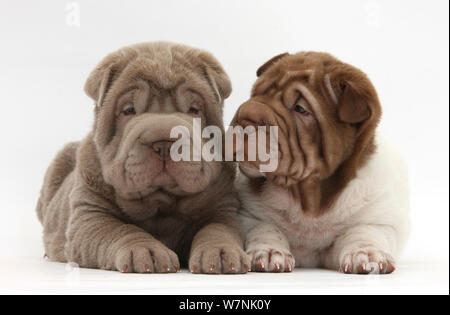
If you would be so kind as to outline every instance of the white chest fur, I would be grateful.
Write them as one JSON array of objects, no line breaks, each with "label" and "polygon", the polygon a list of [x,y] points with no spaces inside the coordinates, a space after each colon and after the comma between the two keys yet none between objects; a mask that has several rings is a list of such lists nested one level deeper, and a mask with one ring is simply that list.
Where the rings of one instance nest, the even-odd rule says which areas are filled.
[{"label": "white chest fur", "polygon": [[314,218],[303,213],[300,203],[296,197],[286,189],[269,184],[264,189],[261,194],[256,195],[248,187],[248,179],[242,175],[238,181],[238,186],[243,204],[243,210],[262,221],[269,222],[277,227],[286,237],[289,243],[290,249],[297,261],[305,260],[304,265],[316,265],[321,252],[332,246],[337,238],[351,228],[358,225],[384,225],[389,226],[398,231],[399,238],[402,244],[408,230],[408,195],[407,172],[403,161],[398,153],[385,142],[379,142],[377,151],[366,166],[359,170],[356,177],[350,182],[329,211],[318,218]]}]

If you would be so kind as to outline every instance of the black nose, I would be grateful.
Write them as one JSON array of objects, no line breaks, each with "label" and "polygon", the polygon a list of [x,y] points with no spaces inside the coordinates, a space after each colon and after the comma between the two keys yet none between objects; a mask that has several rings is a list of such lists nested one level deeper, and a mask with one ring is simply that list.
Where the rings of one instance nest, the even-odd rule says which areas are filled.
[{"label": "black nose", "polygon": [[174,143],[171,141],[156,141],[158,142],[153,142],[151,145],[151,147],[155,153],[157,153],[162,160],[168,160],[170,156],[170,151],[171,145]]}]

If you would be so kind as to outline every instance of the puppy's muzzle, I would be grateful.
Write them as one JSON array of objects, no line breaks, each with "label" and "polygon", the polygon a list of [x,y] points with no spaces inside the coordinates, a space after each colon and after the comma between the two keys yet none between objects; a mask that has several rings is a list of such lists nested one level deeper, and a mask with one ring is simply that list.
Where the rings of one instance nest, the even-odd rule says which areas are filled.
[{"label": "puppy's muzzle", "polygon": [[303,155],[300,150],[296,135],[296,127],[290,113],[279,99],[262,99],[255,97],[241,105],[231,125],[244,127],[249,126],[255,127],[260,126],[266,126],[266,132],[270,131],[269,127],[272,126],[278,127],[279,162],[277,170],[271,174],[267,174],[268,177],[273,179],[277,184],[284,186],[289,186],[298,181],[304,170]]},{"label": "puppy's muzzle", "polygon": [[134,121],[128,125],[125,131],[125,135],[120,150],[120,157],[125,159],[133,148],[137,148],[136,145],[148,148],[151,152],[155,153],[154,156],[162,160],[169,160],[171,147],[174,142],[179,139],[171,138],[171,130],[176,127],[183,127],[188,130],[190,135],[192,135],[192,118],[182,114],[175,113],[173,114],[144,114],[136,117]]},{"label": "puppy's muzzle", "polygon": [[151,147],[156,154],[158,154],[159,158],[162,160],[168,160],[170,157],[170,150],[173,143],[172,141],[156,141],[158,142],[153,142],[151,145]]},{"label": "puppy's muzzle", "polygon": [[160,160],[165,161],[169,160],[170,158],[170,150],[172,145],[174,141],[170,140],[161,140],[157,139],[157,140],[152,139],[152,137],[146,136],[144,133],[139,139],[139,143],[142,145],[147,147],[153,151],[158,156]]},{"label": "puppy's muzzle", "polygon": [[242,104],[237,114],[236,119],[237,125],[240,125],[244,127],[249,126],[253,126],[257,128],[259,126],[274,126],[278,125],[276,116],[270,105],[257,101],[251,100]]}]

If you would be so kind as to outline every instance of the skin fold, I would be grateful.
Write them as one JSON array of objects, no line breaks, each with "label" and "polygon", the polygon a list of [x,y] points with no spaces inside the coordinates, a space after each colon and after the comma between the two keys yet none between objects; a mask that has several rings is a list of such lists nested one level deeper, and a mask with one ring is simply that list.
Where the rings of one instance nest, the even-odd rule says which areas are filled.
[{"label": "skin fold", "polygon": [[173,126],[182,126],[192,132],[193,118],[201,118],[203,125],[217,126],[223,131],[222,114],[224,100],[231,94],[231,85],[228,77],[216,59],[207,52],[182,45],[164,42],[138,44],[122,48],[106,56],[91,73],[85,85],[85,91],[95,102],[95,116],[93,130],[80,142],[68,144],[56,157],[47,171],[37,209],[38,216],[44,228],[44,241],[46,253],[50,259],[62,262],[74,262],[83,267],[141,273],[161,273],[174,272],[187,265],[193,273],[246,273],[249,269],[248,257],[243,250],[243,237],[237,217],[238,201],[233,191],[236,168],[232,163],[197,161],[175,162],[170,159],[170,148],[174,140],[169,137]]},{"label": "skin fold", "polygon": [[358,69],[325,53],[303,52],[295,54],[282,54],[271,59],[257,71],[258,78],[252,90],[251,98],[240,106],[232,122],[232,126],[278,126],[279,167],[272,173],[259,172],[260,161],[241,161],[236,186],[242,204],[241,219],[246,235],[246,250],[252,261],[252,270],[264,272],[290,272],[295,267],[327,268],[347,273],[390,273],[394,271],[397,258],[406,241],[409,229],[409,203],[407,170],[401,156],[385,141],[377,136],[376,130],[381,117],[381,106],[375,89],[366,75]]}]

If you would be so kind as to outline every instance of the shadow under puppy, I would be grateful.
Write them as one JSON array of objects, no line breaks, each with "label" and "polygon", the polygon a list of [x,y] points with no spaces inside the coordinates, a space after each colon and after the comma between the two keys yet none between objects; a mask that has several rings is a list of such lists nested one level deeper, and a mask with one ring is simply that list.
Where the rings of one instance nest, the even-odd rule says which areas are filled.
[{"label": "shadow under puppy", "polygon": [[189,130],[192,138],[193,118],[201,118],[202,124],[218,126],[223,132],[222,113],[223,102],[231,92],[231,85],[228,77],[216,59],[207,52],[182,45],[163,42],[139,44],[123,48],[106,56],[92,72],[86,82],[85,91],[95,102],[95,121],[92,132],[81,142],[69,144],[61,151],[48,169],[37,208],[38,216],[44,227],[44,240],[46,252],[50,259],[62,262],[74,262],[84,267],[142,273],[161,272],[176,272],[183,265],[188,264],[193,273],[246,273],[249,268],[248,258],[243,249],[243,240],[237,220],[238,202],[232,191],[236,168],[230,163],[198,161],[174,162],[169,155],[174,139],[170,137],[171,128],[181,125]]},{"label": "shadow under puppy", "polygon": [[[346,273],[391,273],[395,268],[395,260],[405,243],[409,228],[409,205],[407,171],[402,159],[394,149],[376,137],[376,129],[381,116],[381,107],[375,88],[364,73],[352,66],[344,63],[325,53],[303,52],[294,55],[284,54],[274,57],[258,70],[258,79],[253,88],[250,100],[241,105],[232,123],[243,127],[254,126],[277,126],[279,156],[277,169],[269,174],[260,172],[261,161],[244,161],[239,164],[242,174],[238,177],[237,186],[242,204],[242,220],[247,234],[246,249],[252,260],[252,271],[290,272],[295,267],[319,267],[339,270]],[[248,137],[243,145],[248,146]]]}]

